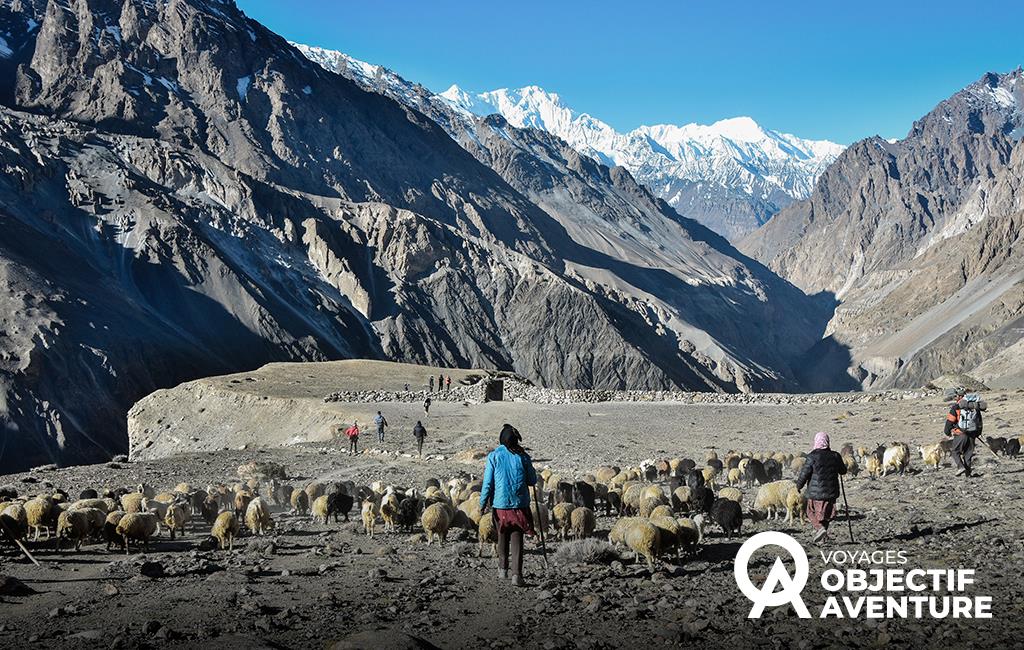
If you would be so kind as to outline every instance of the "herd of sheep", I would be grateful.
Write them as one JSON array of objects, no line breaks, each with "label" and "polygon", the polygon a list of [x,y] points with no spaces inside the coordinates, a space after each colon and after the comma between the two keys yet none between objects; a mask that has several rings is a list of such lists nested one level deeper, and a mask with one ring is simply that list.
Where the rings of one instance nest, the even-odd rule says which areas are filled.
[{"label": "herd of sheep", "polygon": [[[200,520],[205,521],[220,549],[230,550],[241,531],[261,536],[275,529],[274,512],[307,517],[320,524],[347,519],[355,506],[365,534],[371,537],[380,532],[412,532],[420,526],[429,544],[436,540],[443,545],[451,529],[467,529],[479,540],[479,554],[497,539],[493,518],[482,513],[480,502],[481,481],[470,474],[445,480],[429,479],[421,488],[401,487],[378,482],[365,486],[349,481],[311,482],[298,488],[287,483],[280,468],[275,472],[254,472],[261,477],[209,485],[202,489],[184,482],[161,494],[145,483],[132,488],[86,488],[73,500],[63,489],[23,497],[10,487],[0,488],[0,535],[21,543],[67,545],[78,551],[84,543],[105,543],[108,551],[115,547],[127,553],[135,546],[145,550],[164,527],[172,540]],[[609,542],[628,549],[651,565],[672,553],[678,558],[695,553],[712,524],[727,537],[740,534],[744,519],[744,490],[757,490],[746,516],[761,519],[803,520],[806,501],[793,480],[784,479],[786,471],[797,474],[805,460],[804,454],[728,452],[721,457],[712,449],[701,466],[689,458],[646,460],[634,467],[603,466],[577,477],[562,476],[549,468],[541,469],[537,486],[531,490],[534,526],[560,540],[581,539],[595,535],[599,513],[616,518],[607,535]],[[911,461],[910,447],[902,442],[872,448],[845,446],[840,451],[852,477],[863,472],[872,477],[905,473]],[[925,464],[938,468],[949,449],[945,441],[917,449]],[[242,466],[238,474],[252,476],[254,468]]]}]

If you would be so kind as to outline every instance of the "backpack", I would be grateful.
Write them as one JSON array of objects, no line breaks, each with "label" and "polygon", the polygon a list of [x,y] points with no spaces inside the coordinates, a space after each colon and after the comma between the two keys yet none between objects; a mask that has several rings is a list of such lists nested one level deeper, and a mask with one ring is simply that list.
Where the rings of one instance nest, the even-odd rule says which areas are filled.
[{"label": "backpack", "polygon": [[958,404],[958,411],[957,428],[966,433],[976,433],[979,428],[980,412],[985,409],[985,403],[979,398],[977,394],[972,393],[965,396]]}]

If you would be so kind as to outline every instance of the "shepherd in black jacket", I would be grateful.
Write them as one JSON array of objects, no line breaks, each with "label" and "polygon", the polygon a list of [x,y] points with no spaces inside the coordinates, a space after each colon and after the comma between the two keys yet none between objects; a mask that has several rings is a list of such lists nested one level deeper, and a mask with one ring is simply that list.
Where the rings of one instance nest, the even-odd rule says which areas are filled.
[{"label": "shepherd in black jacket", "polygon": [[835,501],[840,495],[840,475],[847,473],[847,467],[840,454],[830,449],[830,441],[827,433],[818,432],[814,440],[814,448],[807,457],[796,483],[798,490],[803,489],[806,484],[807,515],[816,531],[813,539],[817,543],[827,538],[829,522],[835,518]]}]

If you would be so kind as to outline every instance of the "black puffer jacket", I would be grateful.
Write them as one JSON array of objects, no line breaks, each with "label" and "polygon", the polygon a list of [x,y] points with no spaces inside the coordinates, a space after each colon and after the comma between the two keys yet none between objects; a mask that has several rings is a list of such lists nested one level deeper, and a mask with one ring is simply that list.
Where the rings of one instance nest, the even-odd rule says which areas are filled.
[{"label": "black puffer jacket", "polygon": [[818,449],[809,453],[796,482],[798,490],[807,485],[805,497],[810,500],[836,500],[840,494],[839,475],[846,474],[847,468],[840,454],[830,449]]}]

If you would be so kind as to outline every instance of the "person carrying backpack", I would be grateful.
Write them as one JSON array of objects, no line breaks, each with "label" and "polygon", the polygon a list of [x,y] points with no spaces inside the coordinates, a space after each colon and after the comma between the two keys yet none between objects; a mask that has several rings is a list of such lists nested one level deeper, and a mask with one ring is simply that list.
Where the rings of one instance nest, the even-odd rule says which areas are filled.
[{"label": "person carrying backpack", "polygon": [[377,431],[377,439],[379,444],[383,444],[384,442],[385,429],[389,424],[382,414],[379,410],[374,420]]},{"label": "person carrying backpack", "polygon": [[422,451],[424,440],[427,435],[427,431],[420,421],[417,421],[413,429],[413,434],[416,440],[418,456],[422,459]]},{"label": "person carrying backpack", "polygon": [[349,454],[354,455],[358,453],[358,440],[360,432],[357,420],[353,425],[346,430],[345,433],[349,440]]},{"label": "person carrying backpack", "polygon": [[955,464],[958,469],[955,475],[970,477],[972,473],[972,461],[977,439],[982,435],[983,423],[982,413],[987,407],[984,401],[975,393],[968,393],[962,388],[955,391],[957,400],[951,405],[945,422],[944,435],[953,438],[951,453]]},{"label": "person carrying backpack", "polygon": [[429,411],[431,404],[431,400],[428,396],[424,401],[423,405],[424,411],[425,416],[429,415]]}]

